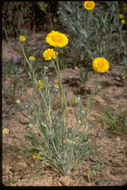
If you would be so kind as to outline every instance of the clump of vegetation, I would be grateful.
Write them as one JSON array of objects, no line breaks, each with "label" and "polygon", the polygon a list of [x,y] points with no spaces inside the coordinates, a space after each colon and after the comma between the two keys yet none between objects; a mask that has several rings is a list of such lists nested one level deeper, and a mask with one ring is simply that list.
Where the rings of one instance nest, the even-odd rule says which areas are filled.
[{"label": "clump of vegetation", "polygon": [[[47,163],[58,171],[64,175],[73,175],[74,170],[79,170],[83,162],[88,159],[89,155],[90,155],[97,151],[93,144],[93,140],[92,135],[90,131],[93,125],[93,123],[89,120],[89,116],[93,106],[93,102],[95,95],[101,90],[97,82],[95,89],[89,97],[88,96],[86,110],[83,109],[83,105],[81,99],[76,97],[72,99],[72,103],[75,104],[74,109],[74,113],[76,124],[69,127],[68,124],[67,95],[66,97],[67,92],[65,92],[62,83],[60,74],[59,49],[64,47],[68,45],[69,41],[68,37],[64,34],[57,31],[51,31],[46,37],[46,42],[55,48],[48,48],[42,53],[44,60],[51,63],[56,73],[58,82],[55,86],[50,85],[48,78],[46,74],[48,67],[44,67],[44,71],[40,79],[36,73],[33,66],[35,63],[36,58],[33,56],[27,57],[24,49],[24,45],[26,38],[22,36],[19,37],[20,45],[31,74],[30,76],[33,83],[34,90],[33,93],[33,97],[28,99],[31,106],[27,106],[27,113],[26,116],[30,121],[29,130],[26,131],[25,139],[31,142],[26,146],[27,150],[35,157]],[[109,67],[109,62],[104,58],[98,57],[94,59],[92,64],[95,71],[102,73],[108,71]],[[53,101],[59,91],[60,108],[56,111],[53,110]],[[82,80],[85,82],[88,78],[83,76]],[[20,105],[23,110],[26,110],[26,108],[20,103]],[[79,131],[82,127],[83,131]]]},{"label": "clump of vegetation", "polygon": [[108,108],[106,108],[104,112],[102,121],[102,125],[104,129],[108,129],[114,132],[118,132],[116,131],[121,132],[119,131],[126,133],[127,135],[127,110],[122,111],[122,107],[120,105],[115,112]]},{"label": "clump of vegetation", "polygon": [[[116,65],[117,56],[120,56],[120,60],[124,61],[126,57],[124,36],[123,29],[125,22],[123,15],[119,15],[118,4],[117,2],[110,3],[106,2],[96,3],[93,1],[85,1],[84,4],[81,2],[60,2],[63,9],[60,9],[64,25],[70,30],[70,35],[72,35],[72,39],[63,33],[53,30],[47,35],[45,41],[51,46],[41,53],[43,57],[42,62],[38,63],[38,58],[27,52],[24,45],[27,39],[24,35],[19,35],[19,43],[27,65],[28,66],[25,72],[28,72],[29,78],[31,81],[33,89],[32,97],[30,97],[26,105],[23,105],[19,98],[16,102],[17,102],[23,112],[25,117],[29,118],[29,123],[26,127],[26,132],[24,136],[28,143],[25,148],[26,155],[38,160],[43,164],[45,163],[53,168],[63,175],[73,175],[77,169],[80,174],[87,172],[82,167],[85,161],[89,160],[89,156],[99,152],[94,145],[94,138],[91,132],[91,128],[93,127],[93,123],[89,118],[91,111],[92,111],[94,98],[101,89],[98,80],[98,75],[95,90],[86,98],[86,105],[85,110],[80,97],[74,97],[72,100],[74,110],[75,124],[70,125],[68,121],[68,112],[67,91],[64,90],[60,73],[61,68],[66,68],[67,64],[62,54],[63,48],[67,46],[66,51],[75,53],[75,59],[85,60],[95,72],[102,73],[106,73],[115,63]],[[127,116],[127,112],[122,112],[119,108],[115,114],[109,110],[106,110],[103,122],[104,128],[108,126],[111,130],[115,131],[117,128],[126,132]],[[57,82],[55,85],[51,85],[46,73],[51,65],[57,76]],[[81,67],[80,70],[80,81],[83,85],[89,78],[89,71]],[[16,57],[6,64],[12,69],[5,71],[5,73],[18,74],[17,67],[12,68],[15,64]],[[15,99],[15,93],[17,85],[17,78],[13,82],[12,90],[10,96]],[[90,172],[94,174],[101,165],[99,161],[99,155],[98,153],[97,168],[92,168],[94,171],[89,171],[88,176],[90,182]],[[60,107],[56,110],[53,109],[55,98],[59,99]],[[46,13],[47,4],[43,3],[40,3],[41,9]],[[38,65],[45,64],[46,64],[38,75]],[[8,130],[4,130],[4,134],[8,134]],[[19,33],[18,27],[16,33]],[[49,22],[51,18],[49,15]],[[49,24],[52,29],[51,22],[50,24]],[[7,33],[5,27],[5,33]]]},{"label": "clump of vegetation", "polygon": [[76,1],[72,2],[71,0],[67,2],[59,2],[60,5],[59,10],[60,19],[65,29],[72,37],[72,39],[68,48],[69,54],[74,55],[73,60],[75,62],[82,61],[82,64],[87,67],[90,65],[92,59],[98,56],[102,55],[108,59],[111,64],[111,67],[116,64],[126,64],[127,56],[126,48],[127,44],[125,39],[127,34],[125,29],[126,21],[126,15],[122,14],[124,18],[121,18],[121,12],[119,8],[119,2],[110,2],[106,1],[93,3],[89,6],[86,0],[83,4],[83,2]]}]

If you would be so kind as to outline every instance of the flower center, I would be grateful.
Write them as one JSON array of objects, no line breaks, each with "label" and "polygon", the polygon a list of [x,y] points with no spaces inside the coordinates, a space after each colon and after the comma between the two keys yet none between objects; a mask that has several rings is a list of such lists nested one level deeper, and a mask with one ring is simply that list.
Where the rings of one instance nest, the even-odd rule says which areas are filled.
[{"label": "flower center", "polygon": [[49,56],[52,57],[54,56],[54,53],[53,52],[49,52]]},{"label": "flower center", "polygon": [[88,2],[87,5],[88,8],[90,8],[94,5],[93,4],[92,2]]},{"label": "flower center", "polygon": [[104,66],[103,62],[102,62],[98,63],[99,68],[100,67],[103,67]]},{"label": "flower center", "polygon": [[52,37],[52,41],[56,42],[60,42],[61,43],[63,41],[61,37],[59,35],[55,35],[53,36]]}]

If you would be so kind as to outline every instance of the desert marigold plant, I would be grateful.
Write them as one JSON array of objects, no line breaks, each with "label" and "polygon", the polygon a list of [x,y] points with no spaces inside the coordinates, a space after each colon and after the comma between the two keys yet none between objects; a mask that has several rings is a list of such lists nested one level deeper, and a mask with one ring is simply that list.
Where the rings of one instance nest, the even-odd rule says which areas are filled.
[{"label": "desert marigold plant", "polygon": [[[47,75],[46,76],[47,66],[39,79],[43,79],[38,81],[33,65],[30,60],[27,56],[25,52],[23,44],[19,43],[24,55],[26,61],[29,67],[34,89],[33,90],[32,97],[28,97],[30,106],[26,108],[27,107],[20,104],[22,110],[29,112],[24,115],[29,119],[29,125],[25,126],[27,127],[26,133],[24,136],[26,140],[31,143],[25,146],[26,150],[32,155],[33,159],[37,159],[47,163],[58,171],[63,175],[71,175],[75,171],[82,168],[82,165],[85,161],[89,154],[94,152],[95,148],[92,144],[92,135],[90,132],[86,132],[86,127],[90,130],[92,126],[92,122],[89,121],[89,115],[91,111],[93,102],[93,98],[97,90],[97,87],[91,96],[90,96],[87,103],[86,109],[85,111],[80,97],[74,97],[73,103],[76,103],[74,107],[74,114],[76,122],[74,126],[69,127],[68,114],[67,90],[65,94],[62,82],[60,72],[60,65],[58,53],[54,49],[50,49],[45,50],[42,54],[45,60],[50,60],[56,72],[58,82],[56,83],[55,88],[49,82]],[[57,110],[54,110],[57,108],[57,104],[55,103],[56,98],[60,100],[60,104]],[[57,98],[57,93],[61,95]],[[85,171],[85,167],[82,171],[84,173]],[[82,127],[83,131],[79,132]]]},{"label": "desert marigold plant", "polygon": [[93,10],[95,7],[95,2],[93,1],[85,1],[84,4],[84,8],[87,10]]},{"label": "desert marigold plant", "polygon": [[[56,59],[56,55],[54,49],[50,49],[50,48],[46,50],[42,53],[42,54],[45,60],[49,60]],[[58,55],[58,52],[57,53]]]},{"label": "desert marigold plant", "polygon": [[19,38],[20,41],[22,42],[26,41],[26,37],[24,35],[20,35]]},{"label": "desert marigold plant", "polygon": [[68,43],[68,39],[66,35],[57,31],[53,31],[49,33],[46,37],[46,42],[50,44],[51,46],[56,47],[63,47],[67,45]]},{"label": "desert marigold plant", "polygon": [[100,73],[104,73],[108,71],[109,69],[109,61],[108,63],[107,59],[100,57],[98,57],[94,59],[92,63],[92,66],[94,70]]}]

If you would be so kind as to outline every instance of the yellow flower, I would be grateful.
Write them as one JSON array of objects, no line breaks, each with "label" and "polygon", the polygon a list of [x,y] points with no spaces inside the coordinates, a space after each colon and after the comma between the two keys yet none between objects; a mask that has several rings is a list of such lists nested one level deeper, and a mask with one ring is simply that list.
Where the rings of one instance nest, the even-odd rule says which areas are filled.
[{"label": "yellow flower", "polygon": [[[45,60],[47,60],[56,59],[56,55],[54,49],[49,49],[51,48],[48,49],[43,52],[43,56]],[[57,54],[58,56],[58,51]]]},{"label": "yellow flower", "polygon": [[41,160],[41,157],[38,155],[34,154],[33,157],[33,159],[37,159]]},{"label": "yellow flower", "polygon": [[30,56],[29,59],[30,61],[34,61],[35,59],[35,57],[34,56]]},{"label": "yellow flower", "polygon": [[95,2],[93,1],[85,1],[84,4],[84,8],[88,10],[93,10],[95,6]]},{"label": "yellow flower", "polygon": [[98,72],[101,73],[103,73],[109,70],[109,63],[106,59],[101,57],[98,57],[94,59],[92,63],[93,69]]},{"label": "yellow flower", "polygon": [[42,89],[44,85],[44,84],[42,80],[39,80],[38,83],[39,83],[39,87],[37,88]]},{"label": "yellow flower", "polygon": [[33,125],[32,123],[28,123],[30,124],[28,125],[30,128],[34,126]]},{"label": "yellow flower", "polygon": [[16,101],[17,104],[20,104],[21,102],[18,98]]},{"label": "yellow flower", "polygon": [[73,98],[73,103],[76,103],[76,98]]},{"label": "yellow flower", "polygon": [[76,144],[75,142],[69,139],[67,139],[66,142],[70,143],[71,145],[71,143]]},{"label": "yellow flower", "polygon": [[26,37],[22,35],[20,35],[19,38],[20,41],[23,42],[26,40]]},{"label": "yellow flower", "polygon": [[58,90],[59,86],[57,83],[55,86]]},{"label": "yellow flower", "polygon": [[124,17],[124,15],[123,14],[119,14],[120,19]]},{"label": "yellow flower", "polygon": [[68,39],[66,35],[57,31],[53,31],[49,33],[46,37],[46,42],[50,44],[51,46],[56,47],[63,47],[67,45],[68,43]]},{"label": "yellow flower", "polygon": [[123,20],[122,18],[121,23],[124,24],[125,22],[124,18]]},{"label": "yellow flower", "polygon": [[3,134],[8,134],[9,133],[9,129],[7,128],[5,128],[2,130]]}]

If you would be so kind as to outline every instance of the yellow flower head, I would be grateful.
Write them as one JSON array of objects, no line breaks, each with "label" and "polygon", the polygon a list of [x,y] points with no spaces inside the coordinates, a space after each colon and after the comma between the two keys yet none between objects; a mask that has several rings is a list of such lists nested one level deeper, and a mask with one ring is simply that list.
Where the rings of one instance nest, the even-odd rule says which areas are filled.
[{"label": "yellow flower head", "polygon": [[28,123],[30,124],[28,125],[30,128],[34,126],[33,125],[32,123]]},{"label": "yellow flower head", "polygon": [[69,143],[72,143],[72,140],[67,139],[68,144]]},{"label": "yellow flower head", "polygon": [[34,56],[30,56],[29,59],[30,61],[34,61],[35,59],[35,57]]},{"label": "yellow flower head", "polygon": [[95,6],[95,2],[93,1],[85,1],[84,4],[84,8],[87,10],[93,10]]},{"label": "yellow flower head", "polygon": [[38,155],[34,154],[33,157],[33,159],[39,159],[40,161],[41,157]]},{"label": "yellow flower head", "polygon": [[73,103],[76,103],[76,98],[73,98]]},{"label": "yellow flower head", "polygon": [[59,85],[57,84],[54,86],[58,89],[59,89]]},{"label": "yellow flower head", "polygon": [[20,41],[23,42],[26,40],[26,37],[22,35],[20,35],[19,38]]},{"label": "yellow flower head", "polygon": [[68,139],[65,141],[71,144],[76,144],[76,142],[69,139]]},{"label": "yellow flower head", "polygon": [[20,104],[21,102],[18,98],[16,101],[17,104]]},{"label": "yellow flower head", "polygon": [[109,63],[106,59],[101,57],[98,57],[94,59],[92,63],[93,69],[98,72],[101,73],[107,72],[109,69]]},{"label": "yellow flower head", "polygon": [[57,31],[53,31],[49,33],[46,37],[46,42],[50,44],[51,46],[56,47],[63,47],[67,45],[68,43],[68,39],[66,35]]},{"label": "yellow flower head", "polygon": [[39,87],[37,88],[42,89],[44,85],[44,84],[42,80],[39,80],[38,83],[39,83]]},{"label": "yellow flower head", "polygon": [[7,128],[5,128],[2,130],[3,134],[8,134],[9,133],[9,129]]},{"label": "yellow flower head", "polygon": [[[49,49],[51,48],[48,49],[43,52],[43,56],[45,60],[47,60],[56,59],[56,55],[54,49]],[[58,51],[57,54],[58,56]]]},{"label": "yellow flower head", "polygon": [[80,103],[81,102],[80,97],[74,97],[73,99],[73,103]]},{"label": "yellow flower head", "polygon": [[124,18],[123,20],[122,18],[121,23],[124,24],[125,22]]},{"label": "yellow flower head", "polygon": [[120,19],[124,17],[124,15],[123,14],[119,14]]}]

